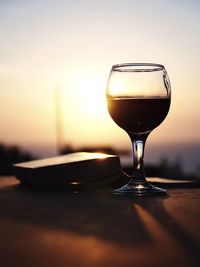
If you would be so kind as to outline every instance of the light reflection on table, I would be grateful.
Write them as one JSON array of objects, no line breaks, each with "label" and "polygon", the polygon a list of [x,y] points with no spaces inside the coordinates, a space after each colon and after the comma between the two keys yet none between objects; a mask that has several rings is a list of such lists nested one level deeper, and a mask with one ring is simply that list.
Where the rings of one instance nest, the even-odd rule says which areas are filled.
[{"label": "light reflection on table", "polygon": [[169,189],[169,197],[165,198],[160,197],[135,199],[128,197],[113,196],[107,192],[97,192],[93,194],[84,194],[72,195],[64,193],[44,192],[31,191],[16,185],[13,177],[0,180],[0,248],[1,266],[38,266],[71,266],[93,267],[112,266],[135,266],[139,267],[148,266],[198,266],[199,260],[199,227],[200,214],[198,206],[200,198],[200,189]]}]

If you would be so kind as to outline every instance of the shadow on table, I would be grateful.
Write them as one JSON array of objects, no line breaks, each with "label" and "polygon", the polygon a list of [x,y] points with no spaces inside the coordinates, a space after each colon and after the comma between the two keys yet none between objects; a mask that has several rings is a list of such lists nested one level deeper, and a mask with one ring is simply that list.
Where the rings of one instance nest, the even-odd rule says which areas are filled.
[{"label": "shadow on table", "polygon": [[[151,234],[152,240],[158,238],[164,245],[166,250],[173,249],[173,244],[176,243],[175,245],[181,248],[183,255],[187,255],[190,262],[190,266],[200,266],[199,247],[199,242],[197,241],[188,234],[187,230],[182,228],[180,224],[171,216],[167,211],[164,204],[163,206],[163,201],[167,200],[169,205],[170,198],[166,199],[161,199],[154,197],[152,197],[149,202],[144,199],[138,199],[134,205],[134,209],[140,218],[142,222],[149,234]],[[184,215],[187,217],[187,214]],[[187,198],[185,201],[187,202]],[[195,230],[198,231],[198,229]]]},{"label": "shadow on table", "polygon": [[[27,223],[48,229],[53,229],[76,233],[87,236],[91,236],[116,243],[120,245],[129,246],[150,246],[154,241],[153,233],[149,230],[151,227],[148,223],[149,218],[153,218],[156,223],[152,227],[162,226],[162,229],[171,236],[178,242],[191,258],[195,265],[198,260],[199,244],[189,236],[165,209],[163,203],[167,197],[153,197],[138,199],[138,198],[114,196],[107,191],[103,190],[95,190],[91,192],[72,193],[45,191],[36,191],[19,185],[6,187],[0,190],[0,217]],[[154,229],[154,232],[159,231],[159,229]]]},{"label": "shadow on table", "polygon": [[83,235],[92,236],[124,245],[142,245],[150,242],[149,236],[136,212],[133,212],[133,199],[129,198],[114,197],[109,191],[102,190],[86,191],[79,193],[71,193],[63,191],[56,192],[50,191],[40,191],[27,188],[20,185],[6,187],[0,190],[0,217],[7,218],[47,228],[77,233]]}]

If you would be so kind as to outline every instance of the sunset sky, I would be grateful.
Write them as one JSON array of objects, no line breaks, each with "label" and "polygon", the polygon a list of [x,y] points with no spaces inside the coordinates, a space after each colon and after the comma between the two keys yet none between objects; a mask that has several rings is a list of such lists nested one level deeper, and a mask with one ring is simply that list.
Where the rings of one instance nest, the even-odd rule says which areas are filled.
[{"label": "sunset sky", "polygon": [[170,112],[163,124],[153,132],[149,138],[149,144],[186,143],[200,143],[200,90],[199,86],[200,66],[200,1],[196,0],[118,0],[76,0],[72,1],[56,0],[0,0],[0,110],[1,120],[0,143],[16,144],[24,148],[43,155],[52,155],[56,150],[56,140],[55,99],[57,95],[59,119],[59,141],[69,143],[75,147],[82,145],[104,144],[124,148],[130,147],[130,142],[125,132],[115,125],[107,112],[105,98],[106,82],[111,66],[116,63],[135,62],[151,62],[164,64],[169,74],[172,87],[172,102]]}]

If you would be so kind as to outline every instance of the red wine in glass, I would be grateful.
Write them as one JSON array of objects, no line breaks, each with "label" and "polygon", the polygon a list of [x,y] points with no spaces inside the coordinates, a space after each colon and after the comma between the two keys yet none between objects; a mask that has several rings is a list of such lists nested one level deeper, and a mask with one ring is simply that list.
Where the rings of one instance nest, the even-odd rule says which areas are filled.
[{"label": "red wine in glass", "polygon": [[137,133],[139,134],[149,132],[151,131],[159,125],[160,125],[165,118],[169,110],[170,104],[170,98],[158,97],[156,98],[115,98],[107,99],[107,103],[109,112],[113,120],[122,128],[127,132],[132,133]]},{"label": "red wine in glass", "polygon": [[132,63],[128,64],[124,64],[114,65],[111,70],[107,86],[107,106],[111,117],[117,125],[126,131],[131,139],[133,146],[133,155],[134,159],[133,168],[133,173],[128,183],[120,188],[112,191],[116,194],[124,194],[142,196],[152,194],[165,194],[166,190],[154,186],[147,182],[145,177],[143,161],[145,143],[147,138],[151,131],[161,124],[167,115],[170,107],[171,95],[171,89],[168,76],[164,66],[160,64],[148,63]]}]

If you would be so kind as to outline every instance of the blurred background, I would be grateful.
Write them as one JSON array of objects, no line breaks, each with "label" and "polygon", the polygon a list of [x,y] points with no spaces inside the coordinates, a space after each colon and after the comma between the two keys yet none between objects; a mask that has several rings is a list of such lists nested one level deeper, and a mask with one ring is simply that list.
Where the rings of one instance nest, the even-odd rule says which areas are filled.
[{"label": "blurred background", "polygon": [[112,151],[120,155],[123,167],[131,163],[131,144],[127,134],[114,123],[107,112],[105,97],[106,83],[111,66],[117,63],[136,62],[151,62],[164,64],[170,77],[172,89],[172,100],[170,112],[162,125],[153,131],[149,137],[146,145],[145,160],[147,166],[155,166],[166,171],[164,176],[184,177],[194,177],[199,178],[200,168],[200,126],[199,122],[200,108],[200,92],[198,83],[200,55],[200,2],[196,0],[122,0],[103,0],[99,1],[87,0],[55,0],[0,0],[0,114],[1,118],[0,131],[0,173],[6,172],[6,166],[13,162],[58,155],[59,153],[86,150]]}]

